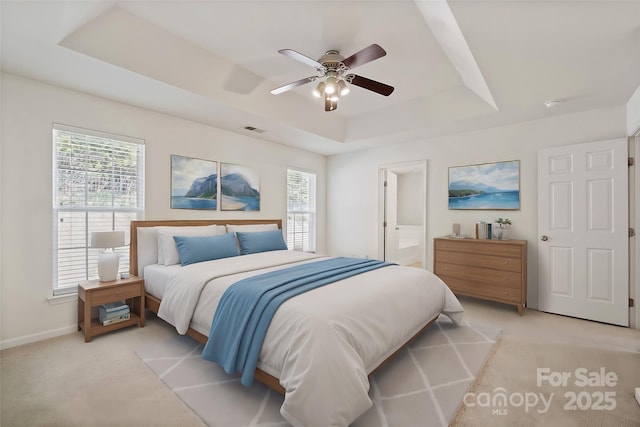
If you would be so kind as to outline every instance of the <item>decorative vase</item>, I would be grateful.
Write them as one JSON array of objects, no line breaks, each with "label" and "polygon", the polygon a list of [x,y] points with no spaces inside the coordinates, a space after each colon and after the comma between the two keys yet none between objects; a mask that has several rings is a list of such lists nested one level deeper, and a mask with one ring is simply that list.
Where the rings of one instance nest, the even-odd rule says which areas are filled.
[{"label": "decorative vase", "polygon": [[120,256],[112,250],[106,250],[98,255],[98,275],[101,282],[113,281],[117,279],[119,268],[119,260]]},{"label": "decorative vase", "polygon": [[510,227],[508,226],[502,229],[502,235],[501,239],[504,240],[509,240]]},{"label": "decorative vase", "polygon": [[503,239],[503,229],[499,227],[495,227],[493,231],[493,236],[494,238],[499,240]]}]

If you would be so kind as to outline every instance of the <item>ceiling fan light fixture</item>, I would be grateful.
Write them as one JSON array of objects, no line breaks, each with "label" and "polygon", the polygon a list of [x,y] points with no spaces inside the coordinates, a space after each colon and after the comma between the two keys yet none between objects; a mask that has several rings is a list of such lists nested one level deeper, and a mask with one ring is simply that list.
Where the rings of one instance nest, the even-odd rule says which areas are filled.
[{"label": "ceiling fan light fixture", "polygon": [[331,76],[330,76],[326,78],[325,83],[325,93],[329,95],[336,93],[337,89],[337,81],[335,77]]},{"label": "ceiling fan light fixture", "polygon": [[324,82],[320,82],[312,92],[315,97],[320,98],[324,95],[325,85],[325,83]]},{"label": "ceiling fan light fixture", "polygon": [[325,98],[325,111],[333,111],[338,108],[337,107],[338,96],[336,95],[332,96],[326,95]]},{"label": "ceiling fan light fixture", "polygon": [[350,90],[345,81],[341,79],[337,81],[337,84],[338,92],[340,96],[344,96],[348,94],[350,91]]}]

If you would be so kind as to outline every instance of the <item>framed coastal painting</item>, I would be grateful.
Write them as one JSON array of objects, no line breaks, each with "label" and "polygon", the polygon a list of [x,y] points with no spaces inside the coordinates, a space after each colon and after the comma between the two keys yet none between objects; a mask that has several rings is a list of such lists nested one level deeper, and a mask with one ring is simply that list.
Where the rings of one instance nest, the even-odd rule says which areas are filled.
[{"label": "framed coastal painting", "polygon": [[221,210],[226,211],[260,211],[260,182],[258,172],[250,167],[227,163],[221,163],[221,169],[220,173],[221,179],[220,183],[221,201]]},{"label": "framed coastal painting", "polygon": [[171,208],[178,209],[186,209],[217,210],[218,200],[218,173],[217,168],[219,162],[175,155],[171,155]]},{"label": "framed coastal painting", "polygon": [[448,194],[448,205],[450,210],[520,210],[520,160],[507,161],[463,166],[449,167]]}]

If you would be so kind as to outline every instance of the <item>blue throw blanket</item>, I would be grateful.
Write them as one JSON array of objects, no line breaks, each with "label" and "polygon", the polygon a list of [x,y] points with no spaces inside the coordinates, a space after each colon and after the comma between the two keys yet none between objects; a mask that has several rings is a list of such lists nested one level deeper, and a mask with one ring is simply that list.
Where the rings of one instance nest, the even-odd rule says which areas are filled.
[{"label": "blue throw blanket", "polygon": [[279,306],[288,299],[305,292],[355,275],[386,266],[391,264],[376,260],[348,258],[333,258],[290,267],[244,279],[231,285],[222,296],[215,313],[208,341],[202,354],[202,358],[219,363],[228,374],[238,372],[242,374],[241,383],[246,386],[251,385],[264,338],[271,320]]}]

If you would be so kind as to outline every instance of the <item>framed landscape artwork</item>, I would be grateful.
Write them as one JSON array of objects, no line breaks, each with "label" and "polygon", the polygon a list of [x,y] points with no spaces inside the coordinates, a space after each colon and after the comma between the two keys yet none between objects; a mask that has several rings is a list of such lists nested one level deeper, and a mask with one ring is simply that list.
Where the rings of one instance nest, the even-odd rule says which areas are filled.
[{"label": "framed landscape artwork", "polygon": [[178,155],[171,155],[171,208],[180,209],[192,209],[217,210],[218,196],[217,187],[218,176],[217,167],[217,162],[208,160],[186,157]]},{"label": "framed landscape artwork", "polygon": [[474,165],[449,167],[448,194],[448,205],[450,210],[520,210],[520,160],[515,160]]},{"label": "framed landscape artwork", "polygon": [[258,173],[250,167],[240,165],[225,163],[221,163],[221,176],[220,189],[221,195],[221,210],[228,211],[260,211],[260,183]]}]

